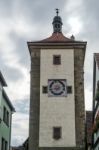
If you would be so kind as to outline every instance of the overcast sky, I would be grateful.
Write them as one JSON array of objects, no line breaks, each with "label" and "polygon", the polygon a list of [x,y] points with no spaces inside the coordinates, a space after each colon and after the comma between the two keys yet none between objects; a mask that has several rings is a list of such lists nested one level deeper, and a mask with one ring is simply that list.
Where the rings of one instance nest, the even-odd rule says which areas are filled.
[{"label": "overcast sky", "polygon": [[60,8],[60,16],[62,17],[63,25],[63,32],[65,36],[69,37],[73,34],[77,40],[83,40],[88,42],[86,52],[85,65],[84,70],[85,68],[85,101],[87,110],[91,110],[92,106],[92,82],[93,60],[93,53],[99,52],[99,35],[98,31],[99,27],[99,0],[9,0],[1,0],[0,3],[0,68],[5,78],[8,85],[5,89],[15,108],[17,113],[13,114],[12,135],[12,145],[20,145],[28,136],[28,122],[29,104],[30,74],[30,59],[29,52],[27,46],[27,41],[33,41],[42,39],[47,37],[51,35],[53,31],[52,24],[53,17],[55,16],[55,8]]}]

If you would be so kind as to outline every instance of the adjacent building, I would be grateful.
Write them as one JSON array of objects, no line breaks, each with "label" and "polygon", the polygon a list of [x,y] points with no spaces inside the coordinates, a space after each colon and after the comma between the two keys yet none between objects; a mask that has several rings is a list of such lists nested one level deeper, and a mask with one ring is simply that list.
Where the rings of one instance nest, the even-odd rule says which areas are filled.
[{"label": "adjacent building", "polygon": [[74,35],[69,38],[65,37],[62,32],[62,25],[63,25],[61,17],[58,14],[58,8],[56,11],[56,15],[53,20],[52,25],[53,23],[53,32],[51,36],[45,39],[40,41],[28,42],[28,46],[31,58],[31,81],[30,104],[30,110],[29,133],[29,150],[69,150],[85,150],[85,117],[84,94],[84,62],[86,47],[87,42],[75,40]]},{"label": "adjacent building", "polygon": [[86,111],[86,150],[91,150],[92,148],[92,111]]},{"label": "adjacent building", "polygon": [[16,111],[15,110],[5,91],[4,88],[6,86],[7,86],[6,82],[1,72],[0,73],[0,150],[8,150],[10,149],[11,133],[11,125],[12,117],[12,113]]},{"label": "adjacent building", "polygon": [[99,53],[95,53],[94,55],[94,59],[93,74],[93,146],[94,150],[99,150]]}]

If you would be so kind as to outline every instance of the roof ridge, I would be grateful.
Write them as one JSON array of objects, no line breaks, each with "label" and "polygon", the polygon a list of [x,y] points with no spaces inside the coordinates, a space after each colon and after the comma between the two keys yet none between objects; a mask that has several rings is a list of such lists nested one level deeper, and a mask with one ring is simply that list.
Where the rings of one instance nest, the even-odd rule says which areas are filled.
[{"label": "roof ridge", "polygon": [[44,39],[38,42],[46,42],[49,41],[47,42],[51,41],[49,42],[54,41],[73,41],[73,40],[68,38],[63,35],[63,33],[59,32],[61,33],[55,32],[57,33],[52,33],[52,35],[47,38]]}]

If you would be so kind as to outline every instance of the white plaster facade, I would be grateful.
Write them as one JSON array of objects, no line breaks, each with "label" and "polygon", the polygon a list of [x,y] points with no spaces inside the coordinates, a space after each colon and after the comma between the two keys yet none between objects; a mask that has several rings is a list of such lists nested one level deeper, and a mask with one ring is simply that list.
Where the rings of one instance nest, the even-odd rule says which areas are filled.
[{"label": "white plaster facade", "polygon": [[[75,109],[74,90],[74,50],[72,49],[41,49],[40,64],[40,117],[39,136],[39,146],[42,147],[69,147],[76,146],[75,131]],[[46,94],[42,93],[42,86],[47,86],[48,84],[48,79],[66,79],[67,81],[67,85],[73,86],[72,87],[72,94],[68,94],[67,97],[48,97],[48,94]],[[57,140],[53,139],[53,127],[55,127],[56,126],[60,126],[62,129],[62,135],[61,139]],[[53,65],[53,55],[61,55],[61,65]]]}]

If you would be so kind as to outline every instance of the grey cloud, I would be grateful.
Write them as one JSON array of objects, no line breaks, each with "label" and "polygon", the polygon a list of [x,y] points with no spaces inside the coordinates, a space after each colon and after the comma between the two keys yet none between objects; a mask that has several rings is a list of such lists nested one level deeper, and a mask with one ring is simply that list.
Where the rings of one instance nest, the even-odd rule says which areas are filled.
[{"label": "grey cloud", "polygon": [[[11,5],[10,6],[10,2],[7,1],[8,6],[7,4],[6,6],[6,1],[4,0],[1,5],[3,9],[6,13],[6,18],[10,16],[10,20],[13,22],[14,21],[14,17],[19,16],[19,20],[21,15],[29,25],[29,22],[32,26],[37,28],[37,32],[32,36],[39,40],[40,38],[41,37],[49,31],[52,30],[52,21],[53,17],[55,14],[54,10],[56,7],[60,8],[61,11],[63,11],[63,9],[67,1],[65,0],[60,1],[54,0],[45,0],[41,1],[37,0],[30,1],[32,0],[26,1],[22,0],[20,1],[14,0],[16,1],[11,1]],[[12,43],[15,44],[15,48],[14,50],[16,53],[18,55],[20,64],[25,66],[27,67],[31,66],[29,64],[29,54],[27,46],[27,41],[30,39],[27,39],[27,37],[23,35],[20,37],[17,32],[12,29],[9,34],[9,39],[11,39]],[[5,11],[9,11],[12,10],[12,15],[8,15],[10,14]],[[49,21],[49,25],[48,23]],[[33,34],[32,32],[31,34]],[[32,38],[31,40],[33,40]],[[25,26],[24,27],[25,29]],[[31,38],[31,35],[30,36]]]},{"label": "grey cloud", "polygon": [[36,23],[38,22],[39,23],[43,22],[44,26],[45,24],[48,20],[48,19],[50,20],[49,16],[53,15],[52,16],[52,18],[54,13],[55,12],[53,12],[56,7],[60,8],[62,10],[64,7],[67,1],[68,0],[63,0],[59,1],[55,0],[41,0],[43,1],[35,0],[30,0],[26,1],[28,0],[23,1],[25,0],[18,1],[20,0],[16,0],[12,1],[14,0],[9,1],[7,0],[2,0],[4,1],[0,1],[1,6],[2,6],[0,10],[1,10],[2,16],[4,15],[6,17],[11,17],[9,18],[16,16],[16,15],[18,16],[22,15],[26,18],[27,18],[28,21]]},{"label": "grey cloud", "polygon": [[12,68],[11,66],[10,66],[6,64],[5,60],[1,57],[3,56],[0,56],[0,68],[2,72],[8,81],[13,81],[11,82],[16,81],[24,77],[23,73],[18,69],[14,68],[14,63]]},{"label": "grey cloud", "polygon": [[13,137],[12,142],[12,146],[22,146],[22,145],[28,137],[22,136],[24,137],[16,135],[14,136]]},{"label": "grey cloud", "polygon": [[24,100],[19,99],[14,102],[14,106],[16,110],[16,114],[18,112],[19,113],[23,113],[28,114],[29,112],[29,98],[27,99],[22,99]]},{"label": "grey cloud", "polygon": [[21,71],[13,67],[5,66],[4,67],[3,71],[6,76],[7,74],[7,78],[8,80],[13,82],[23,78],[24,76]]},{"label": "grey cloud", "polygon": [[[30,1],[24,1],[26,2],[21,1],[20,4],[19,10],[21,10],[21,6],[23,5],[23,8],[21,12],[25,14],[25,16],[33,22],[36,23],[36,22],[41,23],[42,21],[45,26],[45,22],[49,20],[47,19],[51,19],[49,17],[56,7],[59,7],[60,9],[64,9],[63,8],[67,1],[65,0],[58,1],[56,0],[41,0],[43,1],[36,0],[32,0],[34,1],[28,0]],[[53,12],[52,16],[53,18],[53,14],[54,14]],[[24,2],[24,6],[23,4]]]},{"label": "grey cloud", "polygon": [[0,8],[0,12],[2,12],[2,15],[6,15],[5,14],[7,15],[11,14],[11,11],[13,7],[12,6],[12,2],[7,0],[2,0],[4,1],[0,1],[0,6],[3,6],[1,7]]},{"label": "grey cloud", "polygon": [[83,0],[83,4],[82,8],[83,6],[83,11],[81,13],[81,18],[83,22],[84,27],[82,32],[81,33],[84,38],[85,36],[87,40],[88,39],[95,41],[96,39],[96,42],[99,37],[99,35],[97,31],[97,30],[99,26],[99,12],[98,14],[99,6],[99,1],[97,0],[91,0],[91,1],[89,0],[85,1],[87,0]]},{"label": "grey cloud", "polygon": [[29,116],[28,115],[24,113],[19,112],[15,114],[16,115],[12,117],[14,117],[13,123],[12,127],[13,125],[12,134],[12,143],[11,141],[12,144],[10,145],[17,146],[22,145],[22,144],[26,139],[28,136],[28,126]]},{"label": "grey cloud", "polygon": [[12,50],[15,52],[19,59],[19,63],[23,66],[27,67],[29,70],[30,64],[29,65],[30,61],[29,62],[30,58],[29,53],[27,45],[26,37],[21,36],[21,38],[15,31],[11,31],[9,34],[9,37],[10,39],[13,43],[15,45],[15,49]]},{"label": "grey cloud", "polygon": [[[98,14],[99,8],[99,1],[97,0],[90,0],[92,1],[88,0],[83,0],[83,11],[81,13],[81,19],[83,23],[83,29],[79,35],[78,34],[78,38],[80,37],[82,39],[86,40],[88,43],[87,44],[85,64],[86,65],[85,70],[85,85],[86,89],[90,91],[92,94],[93,84],[93,53],[98,52],[99,52],[98,48],[99,46],[99,41],[98,43],[99,35],[98,31],[99,23],[99,12]],[[92,102],[92,98],[90,101]],[[86,98],[87,100],[87,97]]]},{"label": "grey cloud", "polygon": [[[21,146],[23,139],[22,141],[22,137],[20,140],[20,136],[19,138],[17,134],[16,136],[13,136],[12,143],[13,143],[12,146]],[[20,145],[20,143],[21,143],[21,144]]]}]

